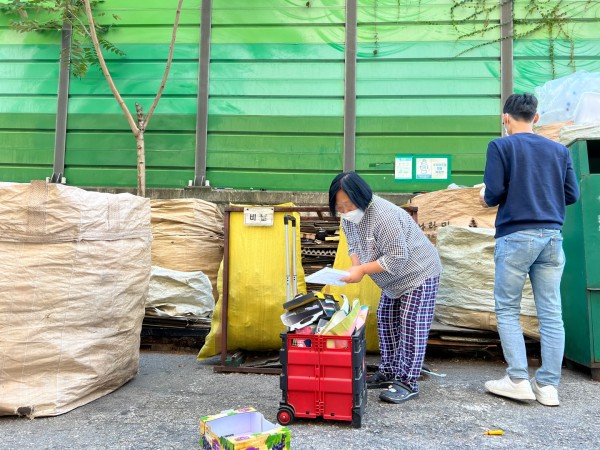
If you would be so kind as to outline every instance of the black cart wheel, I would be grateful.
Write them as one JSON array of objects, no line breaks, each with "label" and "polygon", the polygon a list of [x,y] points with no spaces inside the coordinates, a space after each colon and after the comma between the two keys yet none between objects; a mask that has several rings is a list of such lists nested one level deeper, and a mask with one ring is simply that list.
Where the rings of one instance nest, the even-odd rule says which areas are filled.
[{"label": "black cart wheel", "polygon": [[277,420],[281,425],[285,426],[293,422],[294,418],[294,412],[292,408],[288,406],[281,406],[277,414]]},{"label": "black cart wheel", "polygon": [[352,420],[351,424],[353,428],[361,428],[361,424],[362,416],[358,413],[354,411],[352,413]]}]

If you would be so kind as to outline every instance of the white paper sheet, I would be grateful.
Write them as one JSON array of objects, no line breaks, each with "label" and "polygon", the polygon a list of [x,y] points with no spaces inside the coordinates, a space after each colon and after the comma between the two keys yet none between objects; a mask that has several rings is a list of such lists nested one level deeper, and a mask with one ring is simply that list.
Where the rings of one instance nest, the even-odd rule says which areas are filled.
[{"label": "white paper sheet", "polygon": [[346,284],[346,283],[339,280],[349,275],[349,272],[328,267],[326,267],[306,277],[305,281],[309,283],[329,285],[342,286]]}]

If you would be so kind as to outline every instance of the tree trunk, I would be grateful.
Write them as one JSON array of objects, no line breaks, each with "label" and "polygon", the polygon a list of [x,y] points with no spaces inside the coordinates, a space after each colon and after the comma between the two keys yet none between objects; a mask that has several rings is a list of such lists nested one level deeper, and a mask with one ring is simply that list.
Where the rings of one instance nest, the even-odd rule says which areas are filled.
[{"label": "tree trunk", "polygon": [[138,162],[137,167],[138,176],[137,193],[138,196],[145,197],[145,187],[146,183],[145,178],[145,151],[144,132],[145,131],[141,130],[136,137],[137,157]]}]

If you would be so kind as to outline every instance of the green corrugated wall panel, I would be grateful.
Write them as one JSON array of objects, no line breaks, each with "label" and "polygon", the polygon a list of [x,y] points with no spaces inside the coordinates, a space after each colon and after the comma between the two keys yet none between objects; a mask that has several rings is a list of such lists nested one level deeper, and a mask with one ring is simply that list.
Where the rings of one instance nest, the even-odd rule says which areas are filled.
[{"label": "green corrugated wall panel", "polygon": [[[480,45],[488,42],[479,40],[473,41],[452,41],[426,42],[421,42],[413,41],[403,42],[399,45],[394,42],[379,42],[370,41],[358,43],[357,54],[357,59],[361,61],[365,59],[381,61],[383,60],[416,61],[433,60],[439,62],[457,60],[482,59],[495,60],[499,60],[499,43],[493,43]],[[377,56],[375,57],[373,51],[377,49]]]},{"label": "green corrugated wall panel", "polygon": [[[420,22],[427,20],[432,22],[437,21],[447,22],[450,18],[450,7],[454,4],[465,4],[464,8],[459,7],[454,9],[456,13],[456,20],[461,21],[471,14],[472,8],[469,4],[473,2],[444,2],[437,0],[402,1],[394,0],[358,0],[358,18],[359,22],[379,22],[396,23],[401,24],[405,22]],[[489,17],[491,21],[500,19],[497,11],[492,11]]]},{"label": "green corrugated wall panel", "polygon": [[214,25],[247,25],[258,24],[263,25],[300,24],[345,24],[345,0],[319,1],[310,1],[310,6],[306,7],[308,1],[294,0],[247,1],[235,2],[228,0],[213,0],[213,9],[212,20]]},{"label": "green corrugated wall panel", "polygon": [[[552,79],[552,64],[548,61],[540,61],[536,60],[520,61],[516,60],[514,63],[515,85],[515,91],[522,92],[524,91],[533,92],[537,86],[541,86]],[[571,64],[568,60],[558,60],[553,63],[556,71],[556,79],[573,74],[573,68]],[[590,72],[600,72],[600,59],[595,60],[577,60],[576,63],[577,70],[584,70]]]},{"label": "green corrugated wall panel", "polygon": [[230,167],[264,170],[329,170],[342,167],[342,137],[330,136],[289,136],[243,135],[237,134],[235,135],[210,135],[208,143],[208,165],[214,169],[218,168],[223,169]]},{"label": "green corrugated wall panel", "polygon": [[[147,176],[147,187],[184,187],[193,176],[195,136],[195,117],[197,105],[200,1],[184,2],[169,78],[145,136]],[[137,185],[135,142],[125,118],[113,97],[100,71],[92,71],[83,80],[72,80],[70,89],[69,120],[65,175],[72,185],[133,186]],[[136,101],[148,110],[158,90],[164,72],[177,1],[130,1],[126,3],[110,0],[102,7],[119,15],[120,19],[107,37],[127,54],[123,57],[106,54],[111,74],[130,111],[134,113]],[[104,130],[104,133],[85,132],[80,133],[75,130]],[[98,121],[96,114],[103,114],[102,120]]]},{"label": "green corrugated wall panel", "polygon": [[266,98],[233,97],[229,98],[213,98],[209,99],[209,114],[232,115],[287,116],[295,115],[312,117],[317,116],[342,116],[343,112],[343,99],[312,98],[308,99],[292,98]]},{"label": "green corrugated wall panel", "polygon": [[37,113],[21,114],[17,115],[9,112],[10,113],[0,113],[0,136],[3,130],[20,129],[45,130],[54,131],[56,124],[56,115],[51,113],[46,114],[44,113]]},{"label": "green corrugated wall panel", "polygon": [[344,48],[345,0],[312,1],[309,8],[304,1],[280,0],[247,2],[214,0],[211,58],[211,96],[209,103],[208,178],[212,185],[236,188],[319,190],[327,188],[333,175],[342,168],[343,142]]},{"label": "green corrugated wall panel", "polygon": [[[600,12],[600,5],[597,1],[577,0],[570,1],[558,0],[545,0],[538,2],[544,10],[549,10],[556,9],[559,13],[563,14],[567,17],[572,17],[578,19],[590,19],[597,18]],[[530,0],[513,0],[514,4],[514,13],[516,18],[532,17],[528,12],[531,8]]]},{"label": "green corrugated wall panel", "polygon": [[[137,184],[137,172],[135,168],[73,167],[67,167],[65,170],[65,175],[70,185],[81,186],[124,187],[135,187]],[[178,188],[182,188],[188,185],[189,180],[193,179],[194,172],[193,167],[188,170],[167,169],[163,170],[149,168],[146,172],[146,186],[149,188],[157,187]]]},{"label": "green corrugated wall panel", "polygon": [[[112,78],[117,82],[121,79],[134,80],[150,80],[155,79],[160,81],[164,72],[167,54],[165,54],[165,61],[152,62],[148,61],[139,62],[135,60],[135,55],[130,55],[134,61],[122,60],[108,65]],[[197,75],[198,65],[197,61],[188,62],[174,61],[170,68],[168,84],[171,78],[176,80],[180,79],[193,80],[197,80]],[[104,75],[97,69],[91,71],[82,81],[85,79],[92,83],[106,83]],[[150,86],[147,91],[155,93],[157,91]],[[80,80],[74,80],[74,84],[78,84]]]},{"label": "green corrugated wall panel", "polygon": [[[319,154],[317,153],[301,152],[294,154],[273,152],[266,150],[255,151],[251,153],[244,151],[236,152],[229,150],[226,154],[219,151],[214,148],[209,147],[209,151],[208,164],[212,171],[217,170],[231,170],[231,168],[242,168],[246,170],[278,171],[298,171],[309,172],[325,170],[341,170],[342,166],[342,155],[339,153],[335,154],[331,153]],[[298,139],[299,143],[307,139],[305,137],[302,141]]]},{"label": "green corrugated wall panel", "polygon": [[447,182],[431,182],[395,181],[393,171],[385,174],[362,171],[360,173],[376,192],[412,192],[417,193],[438,190],[446,189],[449,183],[454,183],[463,186],[472,186],[482,182],[482,174],[475,175],[467,174],[452,174],[451,179]]},{"label": "green corrugated wall panel", "polygon": [[333,169],[329,172],[305,172],[289,170],[289,171],[270,172],[264,171],[252,171],[243,169],[235,170],[229,170],[209,169],[207,172],[207,177],[213,187],[225,187],[237,189],[253,189],[308,191],[325,191],[328,189],[332,179],[341,169]]},{"label": "green corrugated wall panel", "polygon": [[[137,161],[136,146],[136,141],[131,133],[69,133],[67,141],[67,146],[69,150],[66,155],[66,165],[78,165],[135,166]],[[151,167],[194,167],[194,156],[195,134],[172,134],[147,132],[145,136],[146,160],[147,165]]]},{"label": "green corrugated wall panel", "polygon": [[[427,23],[409,24],[402,26],[395,24],[382,23],[378,24],[359,24],[357,32],[357,38],[359,43],[367,43],[376,41],[380,43],[425,42],[454,41],[459,38],[462,34],[467,34],[471,29],[470,25],[459,25],[458,30],[453,26],[440,23],[434,25]],[[497,39],[498,30],[489,30],[481,34],[462,39],[466,42],[473,41],[488,40],[492,41]]]},{"label": "green corrugated wall panel", "polygon": [[[471,14],[469,4],[434,0],[410,2],[359,0],[358,24],[357,111],[356,167],[377,191],[415,191],[445,188],[449,182],[395,182],[393,174],[395,154],[452,154],[452,181],[461,184],[473,184],[481,181],[487,143],[499,135],[500,73],[500,45],[492,41],[500,34],[496,29],[458,40],[459,36],[473,30],[473,24],[464,22],[454,26],[450,23],[450,6],[455,5],[456,20],[460,20]],[[499,11],[495,11],[487,18],[492,26],[499,22]]]},{"label": "green corrugated wall panel", "polygon": [[[464,132],[454,135],[437,134],[424,136],[400,135],[391,135],[386,137],[376,136],[357,136],[356,170],[365,174],[372,174],[370,179],[374,189],[382,190],[401,191],[406,190],[411,191],[440,189],[446,187],[449,182],[465,185],[472,185],[482,182],[482,172],[485,165],[485,154],[488,142],[500,135],[491,131],[487,134],[483,134],[483,128],[474,127],[468,132]],[[398,154],[447,154],[452,156],[452,171],[450,181],[441,183],[425,182],[393,182],[394,157]],[[428,122],[430,118],[422,117],[422,123]],[[397,121],[401,123],[404,118],[398,116]],[[500,125],[495,125],[498,130]],[[415,123],[416,127],[420,125]]]},{"label": "green corrugated wall panel", "polygon": [[[149,97],[153,100],[160,86],[164,70],[165,63],[157,63],[138,62],[122,64],[108,64],[111,71],[111,76],[121,95],[145,97]],[[198,82],[197,78],[198,68],[198,63],[188,63],[174,62],[171,67],[168,79],[162,94],[164,98],[186,96],[196,99]],[[108,84],[103,74],[93,71],[80,80],[74,80],[70,89],[70,95],[75,96],[87,95],[100,96],[110,96],[111,100],[116,104]]]},{"label": "green corrugated wall panel", "polygon": [[273,116],[269,117],[245,115],[246,116],[222,115],[214,114],[209,116],[208,123],[208,131],[213,134],[218,133],[228,133],[228,132],[269,134],[282,133],[288,134],[293,133],[304,134],[337,134],[341,137],[343,133],[343,117],[308,117],[286,116]]},{"label": "green corrugated wall panel", "polygon": [[[173,27],[178,0],[105,0],[99,4],[98,10],[106,13],[106,16],[100,18],[99,23],[116,23],[119,27],[136,26],[162,26]],[[182,8],[179,21],[180,26],[190,25],[197,26],[200,20],[201,0],[185,0],[182,4]],[[119,19],[115,22],[112,16],[113,14],[117,15]]]},{"label": "green corrugated wall panel", "polygon": [[[470,99],[476,96],[499,96],[499,63],[495,61],[488,62],[463,59],[449,58],[445,60],[437,61],[432,59],[423,61],[407,60],[361,60],[357,67],[357,95],[360,100],[366,96],[373,96],[390,99],[396,96],[430,98],[454,96]],[[427,55],[427,48],[422,46],[423,55]]]},{"label": "green corrugated wall panel", "polygon": [[462,135],[466,134],[479,135],[483,134],[490,135],[498,135],[500,132],[500,121],[499,117],[493,116],[494,117],[480,115],[450,116],[431,115],[425,118],[413,116],[397,117],[357,117],[357,135],[371,134],[372,135],[387,134],[391,132],[407,134],[412,133],[416,133],[432,135],[446,135],[451,133]]},{"label": "green corrugated wall panel", "polygon": [[[98,114],[83,113],[69,115],[68,127],[70,132],[78,130],[97,130],[118,132],[125,131],[131,132],[129,125],[123,113],[120,111],[116,114],[103,114],[99,121]],[[165,115],[152,115],[149,131],[167,130],[186,131],[194,132],[196,124],[196,120],[195,115],[185,114],[169,114]]]},{"label": "green corrugated wall panel", "polygon": [[[211,48],[211,71],[214,64],[223,60],[228,61],[237,61],[244,60],[269,62],[275,60],[283,60],[293,62],[313,62],[317,60],[344,61],[344,46],[326,43],[314,44],[244,43],[237,43],[233,44],[214,44]],[[484,58],[499,59],[499,43],[494,43],[478,47],[476,46],[488,41],[477,40],[468,42],[463,41],[421,42],[402,42],[401,47],[397,43],[379,42],[377,47],[378,53],[376,60],[390,59],[407,60],[420,60],[433,58],[437,60],[454,60],[463,52],[470,50],[459,58],[464,59]],[[375,45],[371,42],[358,43],[357,56],[359,60],[374,58],[373,51]]]},{"label": "green corrugated wall panel", "polygon": [[52,165],[42,166],[43,165],[30,166],[6,165],[0,164],[0,181],[26,183],[32,180],[44,180],[52,174]]},{"label": "green corrugated wall panel", "polygon": [[[267,15],[273,9],[307,10],[311,8],[322,9],[344,9],[345,5],[345,0],[310,0],[310,8],[307,8],[307,0],[252,0],[251,4],[255,9],[264,11]],[[250,6],[247,0],[213,0],[213,8],[215,11],[220,10],[229,10],[233,12],[242,9],[246,9]]]},{"label": "green corrugated wall panel", "polygon": [[274,43],[266,44],[262,43],[250,44],[241,42],[233,44],[216,44],[211,47],[211,68],[214,63],[222,61],[238,61],[242,60],[251,61],[270,61],[279,60],[307,62],[312,62],[320,60],[326,60],[344,62],[344,50],[343,46],[328,43],[312,44],[280,44]]},{"label": "green corrugated wall panel", "polygon": [[[125,167],[135,167],[137,159],[136,149],[135,145],[129,145],[129,147],[122,149],[114,149],[100,148],[90,145],[83,149],[69,149],[66,159],[66,163],[69,167],[80,166]],[[155,168],[194,168],[194,148],[189,149],[175,150],[171,151],[146,149],[146,163],[148,167]]]},{"label": "green corrugated wall panel", "polygon": [[[15,95],[22,92],[31,95],[49,96],[56,97],[57,87],[58,82],[54,79],[37,78],[32,77],[24,79],[2,79],[0,86],[0,96],[4,96]],[[0,71],[3,64],[0,62]]]},{"label": "green corrugated wall panel", "polygon": [[342,98],[344,94],[344,85],[337,80],[319,80],[318,78],[294,79],[290,79],[285,82],[276,82],[266,79],[253,80],[235,79],[216,79],[211,76],[210,83],[211,98],[222,97],[257,96],[262,98],[277,97],[333,97]]},{"label": "green corrugated wall panel", "polygon": [[[460,152],[471,153],[485,153],[489,141],[497,137],[496,135],[462,136],[441,135],[433,136],[406,136],[399,135],[395,136],[380,136],[358,137],[356,141],[357,152],[357,159],[360,154],[364,159],[373,156],[378,159],[382,155],[388,155],[392,157],[397,154],[402,153],[406,153],[415,154],[419,153],[428,154],[452,154]],[[440,146],[440,141],[444,141],[444,146]],[[376,164],[382,162],[375,160]]]},{"label": "green corrugated wall panel", "polygon": [[499,115],[499,96],[463,97],[457,97],[453,98],[448,94],[448,98],[439,97],[405,98],[383,98],[363,99],[359,98],[357,101],[357,115],[362,116],[403,116],[410,115],[415,116],[456,115],[463,116],[477,113],[483,115]]},{"label": "green corrugated wall panel", "polygon": [[[149,44],[159,44],[170,43],[178,0],[106,0],[98,9],[106,12],[106,16],[99,21],[99,23],[112,23],[113,26],[107,35],[108,39],[119,47],[123,45],[140,43]],[[176,44],[199,43],[199,29],[201,5],[201,0],[183,1],[177,37]],[[120,18],[115,21],[112,17],[113,12]]]},{"label": "green corrugated wall panel", "polygon": [[[598,39],[598,33],[597,29],[598,25],[597,17],[595,21],[585,21],[570,24],[568,31],[570,38],[577,40]],[[548,39],[549,32],[547,28],[543,28],[527,36],[527,39]],[[562,34],[560,35],[554,34],[552,39],[563,39],[566,37]]]},{"label": "green corrugated wall panel", "polygon": [[[212,185],[242,188],[326,190],[333,175],[341,169],[343,149],[344,40],[345,0],[311,0],[309,8],[304,0],[213,0],[209,116],[208,177]],[[412,191],[445,187],[427,183],[396,183],[392,171],[376,163],[393,157],[398,150],[414,153],[452,153],[453,183],[468,184],[480,183],[488,140],[499,135],[500,90],[498,29],[457,41],[457,37],[482,25],[464,22],[455,29],[449,21],[452,4],[458,20],[472,14],[471,2],[458,3],[448,0],[421,0],[417,2],[358,0],[357,166],[377,190]],[[127,123],[100,73],[93,69],[85,80],[71,80],[66,176],[71,185],[136,186],[135,145]],[[184,1],[171,75],[146,135],[148,186],[182,187],[193,177],[199,30],[201,0]],[[59,33],[20,35],[4,28],[8,20],[0,18],[0,93],[0,139],[4,130],[23,129],[19,146],[26,147],[26,130],[53,130],[57,80],[45,77],[46,73],[57,74]],[[148,110],[162,76],[177,0],[107,0],[101,8],[121,16],[107,37],[127,53],[124,57],[106,54],[117,84],[131,110],[137,100]],[[530,90],[551,78],[548,40],[544,31],[515,42],[515,90]],[[561,7],[574,11],[583,19],[569,27],[575,40],[576,68],[599,71],[600,27],[590,19],[599,18],[600,3],[569,2]],[[558,74],[569,74],[570,43],[556,39],[554,49]],[[517,18],[523,17],[527,2],[520,0],[514,5]],[[490,26],[498,25],[497,9],[488,18]],[[38,69],[17,66],[33,58]],[[50,147],[45,162],[53,154]]]},{"label": "green corrugated wall panel", "polygon": [[[366,60],[361,60],[357,65],[357,78],[361,80],[370,79],[396,79],[411,81],[424,79],[434,81],[458,78],[467,79],[499,79],[499,61],[478,61],[455,59],[450,59],[443,61],[428,60],[426,47],[423,47],[424,57],[421,61],[412,61]],[[452,89],[448,87],[446,92],[451,93]]]},{"label": "green corrugated wall panel", "polygon": [[[7,44],[0,46],[0,63],[30,63],[35,60],[36,64],[43,62],[57,65],[60,57],[60,47],[56,45],[46,45],[42,44],[28,45]],[[116,61],[120,64],[129,64],[147,61],[163,61],[163,67],[168,56],[169,44],[123,44],[118,47],[125,52],[125,56],[119,56],[112,53],[103,54],[110,67],[111,61]],[[173,61],[184,60],[182,62],[198,64],[199,49],[198,43],[186,44],[177,43],[174,48]],[[93,68],[87,76],[103,76],[98,68]],[[0,38],[5,31],[0,30]],[[82,79],[76,81],[86,81]]]},{"label": "green corrugated wall panel", "polygon": [[320,74],[320,79],[327,80],[337,80],[343,82],[344,74],[344,68],[343,63],[337,62],[278,62],[266,61],[264,62],[213,62],[211,65],[211,78],[226,81],[234,81],[239,79],[248,80],[270,80],[283,83],[297,79],[313,79],[316,81]]},{"label": "green corrugated wall panel", "polygon": [[[329,26],[325,27],[309,26],[283,26],[253,26],[236,27],[232,26],[222,27],[214,26],[211,41],[216,44],[228,44],[240,42],[247,44],[262,44],[266,43],[281,44],[312,44],[325,43],[344,44],[344,27]],[[358,43],[365,43],[374,42],[376,34],[378,43],[389,42],[417,42],[445,40],[452,41],[460,36],[461,31],[457,31],[452,25],[437,25],[432,29],[431,24],[420,24],[403,26],[383,24],[377,26],[371,25],[363,25],[358,27]],[[489,31],[484,34],[483,39],[494,40],[498,32]],[[468,41],[475,41],[482,40],[481,35],[464,39]],[[465,26],[458,29],[466,28],[464,32],[469,31]]]},{"label": "green corrugated wall panel", "polygon": [[[540,59],[547,60],[550,53],[550,44],[548,39],[534,39],[524,40],[515,40],[513,50],[515,60],[534,59]],[[576,60],[592,60],[597,59],[600,54],[600,29],[598,35],[595,39],[583,40],[575,40],[573,41]],[[571,55],[571,43],[563,39],[554,41],[554,52],[555,58],[563,60],[565,59],[569,60]]]},{"label": "green corrugated wall panel", "polygon": [[30,45],[36,47],[51,44],[55,44],[60,43],[60,32],[55,31],[51,31],[35,33],[19,33],[8,27],[8,19],[0,13],[0,46],[7,45],[30,46]]},{"label": "green corrugated wall panel", "polygon": [[58,83],[58,62],[60,55],[60,33],[54,32],[22,34],[8,28],[10,17],[0,14],[0,181],[28,182],[34,179],[44,179],[52,174],[54,147],[54,131],[56,123],[56,94]]},{"label": "green corrugated wall panel", "polygon": [[[343,132],[343,119],[339,117],[317,117],[273,116],[269,117],[259,116],[243,116],[215,115],[209,116],[208,129],[210,133],[244,132],[263,133],[305,133],[309,134],[336,133],[341,136]],[[104,130],[129,131],[129,127],[122,114],[103,115],[102,120],[98,122],[98,116],[93,114],[80,114],[69,117],[69,127],[70,131],[81,130]],[[171,129],[181,131],[188,131],[193,132],[195,128],[195,116],[178,114],[153,116],[151,130]],[[55,123],[54,116],[37,115],[34,122],[38,128],[54,127]],[[9,116],[0,114],[0,126],[11,121]]]},{"label": "green corrugated wall panel", "polygon": [[[0,113],[11,113],[16,115],[20,115],[24,113],[55,113],[57,108],[56,105],[56,96],[50,97],[45,96],[43,97],[31,95],[13,95],[9,96],[5,95],[0,97]],[[19,121],[25,116],[15,116],[15,120],[12,125],[18,125]]]},{"label": "green corrugated wall panel", "polygon": [[25,148],[21,147],[22,143],[19,143],[19,146],[11,146],[11,142],[5,142],[0,150],[0,164],[4,164],[8,162],[12,164],[17,164],[25,166],[32,166],[44,164],[49,165],[53,165],[53,153],[46,151],[48,147],[34,148]]},{"label": "green corrugated wall panel", "polygon": [[[100,97],[78,96],[69,98],[69,114],[77,114],[81,113],[92,114],[115,114],[122,111],[119,105],[113,97],[108,95]],[[195,114],[196,110],[196,101],[194,97],[166,97],[161,99],[155,111],[155,114]],[[135,103],[137,102],[144,107],[144,111],[148,110],[154,100],[154,96],[147,95],[143,96],[140,95],[132,97],[124,97],[123,99],[127,107],[135,114]],[[126,121],[125,116],[122,121]]]},{"label": "green corrugated wall panel", "polygon": [[0,95],[16,95],[20,94],[33,95],[35,94],[56,96],[58,81],[59,65],[56,61],[50,62],[37,62],[34,64],[24,61],[17,62],[8,60],[0,60],[0,78],[2,82],[0,85]]},{"label": "green corrugated wall panel", "polygon": [[374,79],[362,79],[357,81],[357,94],[359,98],[370,97],[393,97],[397,96],[402,97],[412,96],[427,97],[436,97],[452,95],[459,96],[470,97],[474,95],[493,96],[498,96],[498,80],[494,78],[470,78],[456,77],[439,82],[434,82],[430,79],[424,79],[420,78],[408,79],[400,77],[394,79],[391,73],[385,75],[390,78]]},{"label": "green corrugated wall panel", "polygon": [[[600,51],[600,26],[598,22],[600,15],[600,2],[575,1],[571,2],[559,2],[555,0],[550,0],[543,5],[548,12],[551,8],[557,8],[557,12],[573,19],[569,24],[560,28],[554,27],[550,38],[550,33],[547,27],[514,41],[514,87],[516,92],[533,91],[553,78],[553,68],[555,72],[554,77],[558,78],[572,74],[575,70],[600,71],[600,62],[597,56]],[[524,0],[516,0],[515,5],[515,19],[527,22],[515,27],[517,33],[527,30],[539,22],[539,18],[532,17],[528,12],[528,2]],[[552,52],[554,61],[549,58]]]},{"label": "green corrugated wall panel", "polygon": [[288,26],[282,25],[280,26],[270,26],[266,27],[256,26],[235,27],[231,26],[222,27],[214,26],[212,30],[211,41],[214,44],[230,44],[234,43],[255,44],[343,44],[345,41],[344,26],[312,26],[308,25]]},{"label": "green corrugated wall panel", "polygon": [[[115,26],[105,37],[118,47],[128,44],[138,43],[151,44],[164,44],[170,42],[172,35],[172,24],[163,26],[133,27],[128,28]],[[199,42],[199,28],[182,26],[178,29],[177,34],[176,44],[191,44]],[[36,43],[35,41],[30,43]]]},{"label": "green corrugated wall panel", "polygon": [[[39,44],[26,46],[19,44],[0,44],[0,62],[17,61],[22,61],[31,63],[32,60],[40,62],[42,61],[57,62],[60,56],[60,47],[56,45]],[[9,32],[0,28],[0,39],[5,37]]]},{"label": "green corrugated wall panel", "polygon": [[[344,92],[344,67],[343,62],[317,62],[313,63],[268,61],[259,63],[247,62],[215,62],[211,63],[210,84],[211,97],[214,99],[220,96],[252,97],[257,96],[264,97],[265,101],[274,97],[332,97],[343,98]],[[313,113],[319,115],[318,110]]]},{"label": "green corrugated wall panel", "polygon": [[[52,152],[54,145],[54,133],[46,131],[16,131],[10,130],[2,133],[2,145],[0,148],[1,161],[12,161],[3,157],[8,153],[14,153],[18,160],[14,162],[36,165],[38,163],[43,164],[52,163]],[[42,159],[37,159],[42,156],[42,152],[50,150],[49,154]],[[33,153],[33,155],[28,154]]]},{"label": "green corrugated wall panel", "polygon": [[[126,55],[122,56],[109,52],[104,54],[105,60],[109,62],[116,61],[122,64],[127,64],[145,62],[149,61],[154,62],[158,61],[164,63],[166,62],[169,51],[169,43],[156,44],[134,43],[119,44],[119,49],[123,51]],[[174,48],[173,55],[173,61],[193,63],[198,63],[199,53],[199,47],[198,42],[192,43],[183,43],[177,42]],[[99,69],[95,69],[100,73]]]}]

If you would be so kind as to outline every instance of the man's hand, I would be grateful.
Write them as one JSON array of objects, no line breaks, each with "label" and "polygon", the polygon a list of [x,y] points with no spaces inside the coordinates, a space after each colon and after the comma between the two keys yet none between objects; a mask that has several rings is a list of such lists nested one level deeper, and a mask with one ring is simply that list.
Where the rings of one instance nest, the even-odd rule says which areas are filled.
[{"label": "man's hand", "polygon": [[354,265],[347,269],[346,269],[349,273],[349,275],[345,277],[339,280],[348,283],[356,283],[360,282],[365,274],[365,273],[361,265]]},{"label": "man's hand", "polygon": [[480,191],[479,196],[480,203],[482,207],[487,208],[490,206],[485,202],[484,198],[485,192],[485,186],[483,186]]}]

